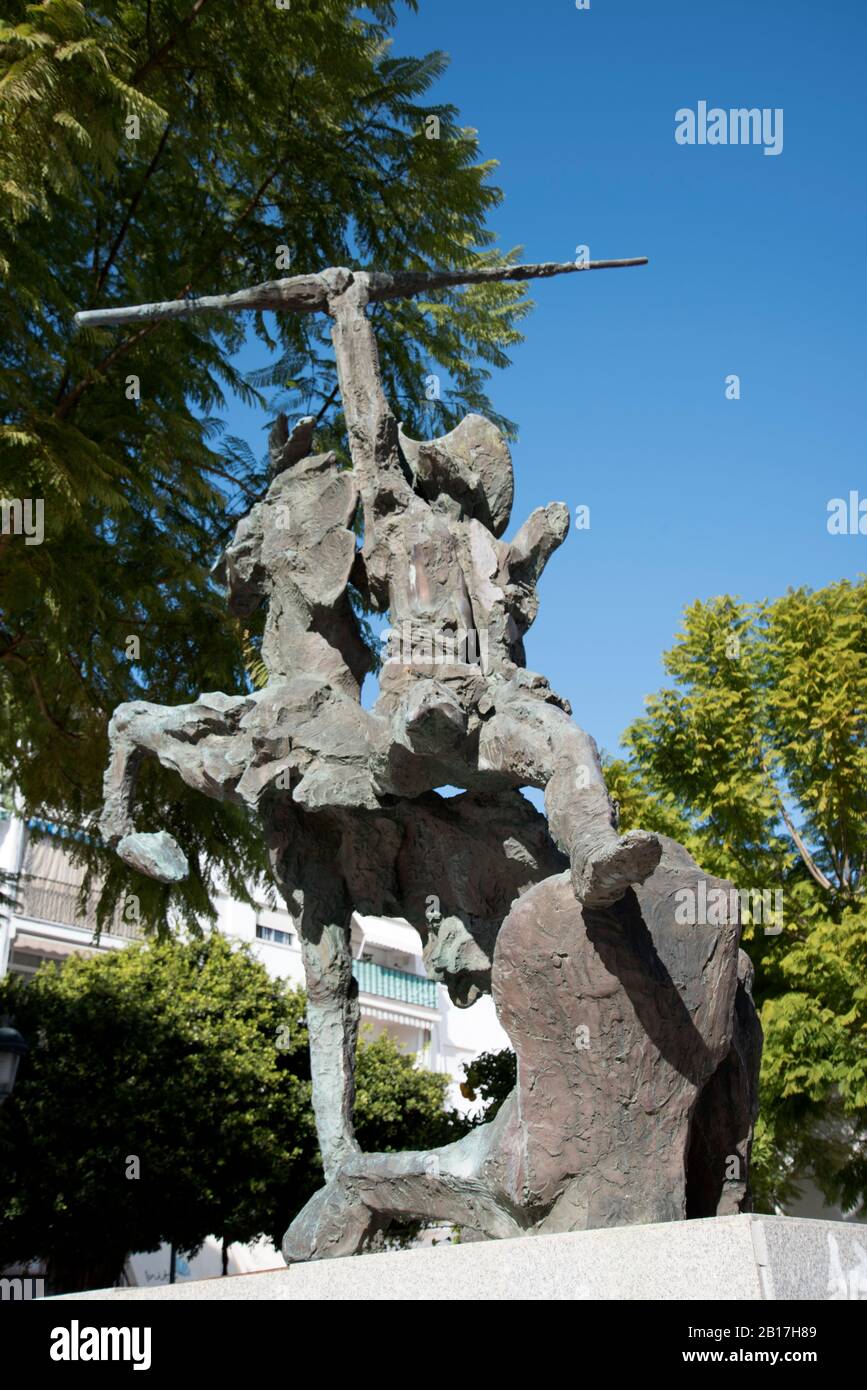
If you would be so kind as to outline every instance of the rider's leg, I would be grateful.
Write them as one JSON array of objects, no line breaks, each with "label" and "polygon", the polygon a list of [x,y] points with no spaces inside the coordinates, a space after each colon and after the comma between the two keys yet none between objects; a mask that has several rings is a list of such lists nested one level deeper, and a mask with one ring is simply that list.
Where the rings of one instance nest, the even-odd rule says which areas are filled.
[{"label": "rider's leg", "polygon": [[544,788],[547,817],[553,838],[569,857],[576,896],[588,907],[603,907],[618,900],[630,885],[642,883],[655,869],[662,851],[656,835],[636,830],[619,836],[614,808],[607,792],[595,741],[556,705],[518,693],[498,699],[495,714],[482,725],[479,748],[479,767],[512,772],[525,784]]},{"label": "rider's leg", "polygon": [[108,729],[110,755],[104,779],[101,831],[106,841],[127,864],[163,882],[175,882],[187,876],[187,861],[173,837],[163,830],[155,834],[135,831],[133,809],[137,771],[146,753],[156,757],[161,764],[177,772],[187,784],[211,796],[229,793],[230,785],[220,786],[207,762],[214,744],[236,735],[239,717],[250,704],[249,698],[208,695],[189,705],[170,707],[142,701],[127,702],[116,708]]},{"label": "rider's leg", "polygon": [[100,824],[101,832],[106,843],[113,847],[124,837],[135,830],[132,809],[137,772],[144,755],[144,749],[138,746],[117,724],[117,715],[131,706],[120,706],[110,723],[108,731],[110,754],[103,781],[103,803]]}]

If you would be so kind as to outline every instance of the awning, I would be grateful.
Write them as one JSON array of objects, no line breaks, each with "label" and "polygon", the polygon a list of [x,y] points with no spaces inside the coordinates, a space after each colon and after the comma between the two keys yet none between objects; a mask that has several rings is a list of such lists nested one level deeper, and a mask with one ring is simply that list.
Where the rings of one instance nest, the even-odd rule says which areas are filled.
[{"label": "awning", "polygon": [[355,914],[354,919],[363,938],[363,947],[371,945],[419,956],[422,954],[422,941],[417,931],[403,919],[391,919]]},{"label": "awning", "polygon": [[12,942],[13,951],[34,954],[47,958],[61,960],[72,954],[82,954],[93,957],[102,953],[99,949],[86,944],[69,941],[61,941],[48,937],[34,936],[17,930]]},{"label": "awning", "polygon": [[435,1017],[427,1016],[383,1008],[361,1002],[360,1007],[362,1019],[370,1018],[382,1021],[415,1026],[425,1033],[430,1034],[432,1024],[437,1021]]}]

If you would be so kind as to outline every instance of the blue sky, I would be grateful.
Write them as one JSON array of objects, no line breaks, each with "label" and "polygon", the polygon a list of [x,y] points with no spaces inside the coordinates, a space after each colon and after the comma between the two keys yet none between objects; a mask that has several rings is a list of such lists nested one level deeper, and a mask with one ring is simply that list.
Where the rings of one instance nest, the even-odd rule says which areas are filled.
[{"label": "blue sky", "polygon": [[[528,663],[572,701],[576,719],[612,753],[648,694],[665,683],[660,654],[671,643],[686,603],[728,591],[755,600],[803,583],[814,587],[867,570],[867,537],[828,535],[827,501],[857,488],[866,497],[863,225],[865,202],[867,4],[862,0],[725,0],[591,0],[590,11],[577,11],[573,0],[422,0],[420,13],[400,20],[396,52],[447,51],[453,62],[434,95],[459,107],[463,123],[479,130],[484,156],[497,158],[505,202],[491,223],[504,247],[523,244],[527,260],[572,259],[578,244],[588,244],[593,258],[648,255],[648,268],[569,277],[533,287],[536,311],[525,323],[526,342],[491,383],[492,399],[520,426],[513,530],[533,507],[555,499],[591,507],[590,531],[573,530],[543,580],[541,612],[527,642]],[[675,112],[704,100],[714,107],[783,108],[784,150],[773,158],[757,146],[681,146],[674,140]],[[262,435],[239,414],[227,423],[261,449]],[[725,400],[725,377],[741,378],[741,400]]]}]

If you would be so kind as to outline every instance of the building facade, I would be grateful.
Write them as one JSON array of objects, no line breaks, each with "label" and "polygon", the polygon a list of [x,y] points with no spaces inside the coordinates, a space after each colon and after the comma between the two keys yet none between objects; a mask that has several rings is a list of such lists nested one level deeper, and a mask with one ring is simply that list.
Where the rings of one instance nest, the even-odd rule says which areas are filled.
[{"label": "building facade", "polygon": [[[355,915],[352,922],[352,948],[363,1026],[373,1034],[386,1030],[427,1068],[451,1077],[450,1100],[457,1106],[465,1105],[458,1088],[463,1076],[463,1065],[481,1052],[509,1046],[508,1038],[498,1024],[491,999],[486,997],[466,1011],[454,1007],[445,988],[427,977],[422,958],[422,941],[414,928],[404,921]],[[71,952],[89,955],[122,948],[142,935],[137,921],[128,919],[120,905],[96,940],[96,893],[81,903],[82,870],[72,861],[68,835],[46,821],[27,821],[13,814],[0,819],[0,870],[17,877],[17,911],[0,912],[0,977],[8,972],[29,976],[45,961],[60,965]],[[264,901],[250,906],[217,894],[217,928],[229,938],[247,942],[271,975],[303,986],[304,979],[299,940],[293,917],[279,899],[276,908]]]}]

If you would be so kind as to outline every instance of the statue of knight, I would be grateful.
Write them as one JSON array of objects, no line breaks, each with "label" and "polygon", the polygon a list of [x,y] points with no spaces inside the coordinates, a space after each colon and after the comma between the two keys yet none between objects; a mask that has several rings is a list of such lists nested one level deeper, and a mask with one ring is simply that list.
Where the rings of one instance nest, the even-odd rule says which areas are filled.
[{"label": "statue of knight", "polygon": [[[503,541],[513,500],[512,463],[505,440],[491,422],[472,414],[444,438],[418,443],[403,434],[385,399],[368,304],[459,284],[522,279],[646,263],[640,260],[532,265],[470,271],[381,273],[338,268],[263,284],[234,294],[78,314],[77,323],[115,324],[247,308],[329,315],[353,468],[341,472],[334,454],[311,455],[314,420],[305,417],[290,431],[282,415],[270,433],[271,486],[241,523],[215,571],[237,616],[268,604],[262,652],[269,683],[248,694],[205,693],[189,706],[167,707],[139,701],[119,706],[110,723],[102,831],[127,864],[168,883],[188,873],[187,857],[166,831],[137,831],[133,820],[135,769],[150,754],[203,794],[244,804],[260,816],[278,883],[298,918],[306,978],[314,1108],[326,1176],[332,1186],[361,1159],[352,1124],[358,1007],[349,948],[352,910],[402,911],[409,892],[395,886],[396,828],[422,812],[435,788],[449,784],[503,800],[525,785],[543,789],[550,834],[568,861],[575,898],[588,911],[611,909],[655,872],[664,848],[656,835],[638,830],[620,836],[594,741],[571,720],[569,705],[524,666],[523,637],[538,611],[536,584],[548,559],[568,533],[569,513],[561,502],[535,510],[510,542]],[[381,672],[379,697],[371,710],[362,709],[359,689],[371,662],[348,598],[350,582],[371,608],[387,614],[398,640]],[[466,1218],[467,1197],[450,1182],[443,1210]],[[518,1229],[498,1208],[484,1229],[500,1235]],[[553,873],[549,850],[523,886]],[[362,544],[354,525],[360,506]]]}]

